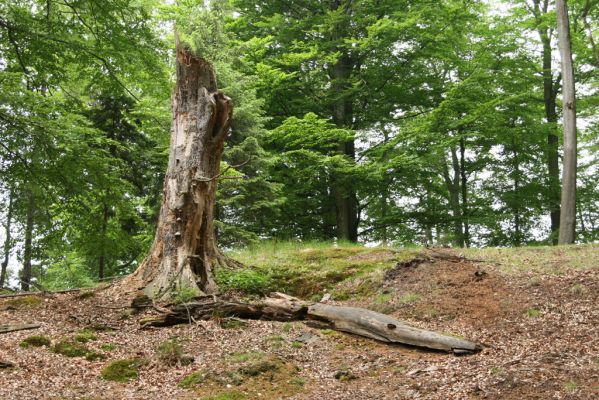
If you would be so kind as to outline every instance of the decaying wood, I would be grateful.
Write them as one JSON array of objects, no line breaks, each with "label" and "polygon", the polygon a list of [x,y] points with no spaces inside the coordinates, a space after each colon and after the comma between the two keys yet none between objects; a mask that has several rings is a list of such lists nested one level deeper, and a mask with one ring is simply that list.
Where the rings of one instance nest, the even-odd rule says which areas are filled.
[{"label": "decaying wood", "polygon": [[303,320],[308,323],[388,343],[405,344],[429,349],[452,352],[458,354],[478,352],[482,348],[479,344],[452,336],[413,327],[399,320],[383,314],[361,308],[337,306],[303,301],[280,293],[275,293],[270,297],[254,303],[246,303],[221,299],[212,296],[199,298],[195,301],[172,306],[168,312],[158,316],[141,319],[142,326],[169,326],[196,320],[205,320],[216,317],[235,317],[249,319],[284,321]]},{"label": "decaying wood", "polygon": [[20,292],[8,294],[0,295],[0,298],[9,298],[27,296],[34,296],[58,294],[64,293],[77,292],[85,289],[78,288],[76,289],[71,289],[55,291],[51,291],[29,292]]},{"label": "decaying wood", "polygon": [[7,333],[17,331],[35,329],[39,328],[41,325],[37,324],[25,323],[23,324],[16,324],[0,325],[0,334],[3,333]]},{"label": "decaying wood", "polygon": [[233,109],[231,99],[217,90],[216,78],[212,65],[204,59],[194,56],[181,44],[177,42],[177,58],[176,62],[177,82],[172,98],[173,115],[169,161],[164,183],[163,198],[154,242],[149,253],[136,272],[128,277],[118,286],[120,291],[133,291],[140,289],[147,296],[155,300],[168,298],[182,288],[196,288],[203,294],[215,293],[217,288],[213,278],[213,270],[216,265],[228,265],[228,260],[217,248],[213,221],[216,187],[220,172],[220,165],[225,138],[228,133]]}]

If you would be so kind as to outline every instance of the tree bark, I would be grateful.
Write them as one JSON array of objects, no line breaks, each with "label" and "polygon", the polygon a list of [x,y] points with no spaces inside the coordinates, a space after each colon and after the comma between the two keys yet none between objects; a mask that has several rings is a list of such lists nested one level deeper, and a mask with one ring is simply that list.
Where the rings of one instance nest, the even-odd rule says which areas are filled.
[{"label": "tree bark", "polygon": [[566,0],[556,0],[558,35],[558,43],[560,51],[563,82],[563,113],[564,135],[564,150],[561,203],[560,228],[558,243],[563,244],[574,243],[575,237],[576,207],[577,148],[576,115],[575,83],[572,59],[570,33]]},{"label": "tree bark", "polygon": [[225,138],[229,129],[232,112],[232,104],[230,99],[217,90],[216,79],[212,66],[206,60],[194,56],[177,42],[177,81],[172,100],[173,116],[169,162],[165,178],[162,204],[155,239],[149,254],[137,270],[123,284],[134,284],[152,299],[168,299],[181,288],[194,288],[205,295],[218,291],[213,276],[213,267],[227,261],[217,248],[213,223],[216,188]]},{"label": "tree bark", "polygon": [[12,247],[11,238],[11,226],[12,222],[13,202],[13,191],[11,190],[9,194],[9,202],[6,219],[5,232],[5,240],[3,248],[4,253],[4,257],[3,261],[1,265],[0,274],[0,288],[4,287],[6,280],[8,262],[9,262],[11,247]]},{"label": "tree bark", "polygon": [[461,185],[462,207],[463,231],[464,243],[465,247],[470,248],[470,238],[469,221],[468,217],[469,213],[468,206],[468,202],[467,177],[465,163],[465,152],[466,148],[465,140],[462,135],[459,142],[460,146],[460,171]]},{"label": "tree bark", "polygon": [[537,32],[542,44],[542,61],[543,93],[546,122],[549,126],[547,137],[547,144],[546,157],[548,177],[548,203],[550,214],[550,219],[553,244],[557,244],[560,224],[560,188],[559,165],[559,155],[558,150],[559,142],[557,134],[557,123],[558,119],[556,101],[559,80],[554,83],[552,61],[552,48],[551,43],[552,29],[543,25],[543,15],[547,13],[549,4],[548,0],[543,0],[542,6],[539,0],[535,0],[533,9],[535,18],[539,26]]},{"label": "tree bark", "polygon": [[449,203],[452,211],[453,227],[453,239],[454,245],[463,248],[465,245],[460,202],[460,172],[459,163],[455,147],[452,145],[450,150],[451,154],[451,159],[453,171],[453,180],[450,176],[446,160],[443,160],[443,175],[449,195]]},{"label": "tree bark", "polygon": [[21,283],[21,290],[29,292],[32,275],[32,259],[33,245],[32,243],[33,235],[35,205],[35,198],[34,194],[31,190],[27,190],[27,210],[25,232],[24,252],[23,261],[23,267],[20,279]]},{"label": "tree bark", "polygon": [[109,217],[109,210],[108,205],[104,201],[103,208],[102,221],[101,232],[100,255],[98,261],[98,277],[100,280],[104,278],[105,273],[106,251],[106,236],[107,228]]},{"label": "tree bark", "polygon": [[[353,124],[353,107],[352,98],[348,96],[347,91],[351,89],[350,77],[356,66],[356,62],[341,45],[338,49],[341,53],[336,63],[332,65],[329,72],[331,80],[331,93],[333,100],[333,121],[339,128],[351,128]],[[339,183],[339,179],[334,182],[333,192],[336,206],[337,236],[338,240],[346,240],[357,243],[358,235],[358,206],[354,187]],[[340,22],[336,23],[332,32],[332,41],[342,43],[347,35],[347,19],[343,18]],[[338,151],[354,161],[355,159],[355,147],[354,140],[338,143]],[[336,10],[340,7],[344,7],[344,13],[350,13],[350,4],[344,6],[338,1],[332,1],[330,10]]]}]

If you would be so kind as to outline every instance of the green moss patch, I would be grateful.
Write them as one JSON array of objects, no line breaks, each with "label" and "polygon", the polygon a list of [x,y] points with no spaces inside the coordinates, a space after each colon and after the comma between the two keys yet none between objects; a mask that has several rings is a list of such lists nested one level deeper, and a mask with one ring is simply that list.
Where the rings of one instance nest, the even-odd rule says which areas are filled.
[{"label": "green moss patch", "polygon": [[33,335],[35,336],[30,336],[26,338],[20,343],[20,347],[25,348],[27,348],[31,346],[35,347],[50,346],[51,342],[52,341],[48,338],[44,336],[40,335]]},{"label": "green moss patch", "polygon": [[103,367],[100,377],[105,380],[124,383],[138,378],[139,373],[139,369],[143,363],[141,359],[125,359],[112,362]]},{"label": "green moss patch", "polygon": [[5,301],[5,307],[19,308],[17,309],[26,308],[36,308],[42,304],[42,298],[38,296],[22,296],[24,297],[19,297]]},{"label": "green moss patch", "polygon": [[75,335],[75,340],[78,342],[82,343],[86,343],[90,341],[94,341],[97,340],[97,336],[92,332],[88,330],[83,330]]},{"label": "green moss patch", "polygon": [[85,357],[89,350],[85,346],[80,343],[70,340],[62,340],[54,345],[52,349],[53,352],[63,355],[67,357]]}]

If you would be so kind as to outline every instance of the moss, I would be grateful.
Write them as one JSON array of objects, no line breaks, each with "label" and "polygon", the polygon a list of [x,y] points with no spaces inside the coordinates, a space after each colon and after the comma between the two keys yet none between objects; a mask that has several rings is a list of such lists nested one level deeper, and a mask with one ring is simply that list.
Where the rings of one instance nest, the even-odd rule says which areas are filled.
[{"label": "moss", "polygon": [[44,336],[40,335],[33,335],[35,336],[30,336],[26,338],[20,343],[20,347],[25,348],[27,348],[31,346],[38,347],[46,346],[50,346],[51,343],[50,339]]},{"label": "moss", "polygon": [[102,360],[106,358],[103,354],[93,351],[88,351],[85,356],[85,359],[88,361],[93,361]]},{"label": "moss", "polygon": [[112,343],[106,343],[101,345],[100,344],[100,348],[105,351],[111,351],[116,349],[117,347],[117,345]]},{"label": "moss", "polygon": [[8,307],[19,308],[36,308],[42,304],[42,299],[38,296],[22,296],[24,297],[19,297],[5,301],[5,305]]},{"label": "moss", "polygon": [[79,343],[69,340],[62,340],[54,345],[52,349],[53,352],[63,355],[67,357],[82,357],[86,356],[89,351],[86,347]]},{"label": "moss", "polygon": [[206,382],[208,375],[205,371],[197,371],[188,375],[179,382],[178,387],[185,389],[189,389],[202,384]]},{"label": "moss", "polygon": [[143,362],[138,359],[124,359],[111,362],[103,367],[100,375],[102,379],[112,381],[124,383],[138,378],[139,373],[139,369]]},{"label": "moss", "polygon": [[248,363],[248,364],[241,367],[238,370],[239,373],[246,376],[257,376],[264,373],[271,371],[277,371],[281,365],[277,362],[272,360],[260,360]]},{"label": "moss", "polygon": [[94,341],[97,340],[97,336],[92,332],[88,330],[83,330],[75,335],[75,340],[81,343],[86,343],[90,341]]}]

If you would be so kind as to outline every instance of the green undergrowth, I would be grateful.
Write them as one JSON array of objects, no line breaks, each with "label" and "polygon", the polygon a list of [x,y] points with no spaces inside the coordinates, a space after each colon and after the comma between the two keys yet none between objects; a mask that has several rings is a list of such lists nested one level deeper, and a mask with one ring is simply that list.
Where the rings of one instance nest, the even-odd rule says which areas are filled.
[{"label": "green undergrowth", "polygon": [[[240,292],[247,295],[264,295],[274,291],[280,291],[307,299],[318,300],[326,292],[333,292],[333,298],[341,300],[351,296],[369,296],[378,288],[386,270],[390,269],[400,261],[412,258],[418,254],[418,249],[413,249],[397,251],[387,247],[365,247],[361,245],[349,243],[334,244],[325,242],[309,242],[305,243],[290,242],[265,241],[244,249],[230,252],[230,256],[248,267],[240,270],[219,269],[215,272],[219,287],[225,290]],[[347,283],[346,287],[336,287],[341,283]]]}]

